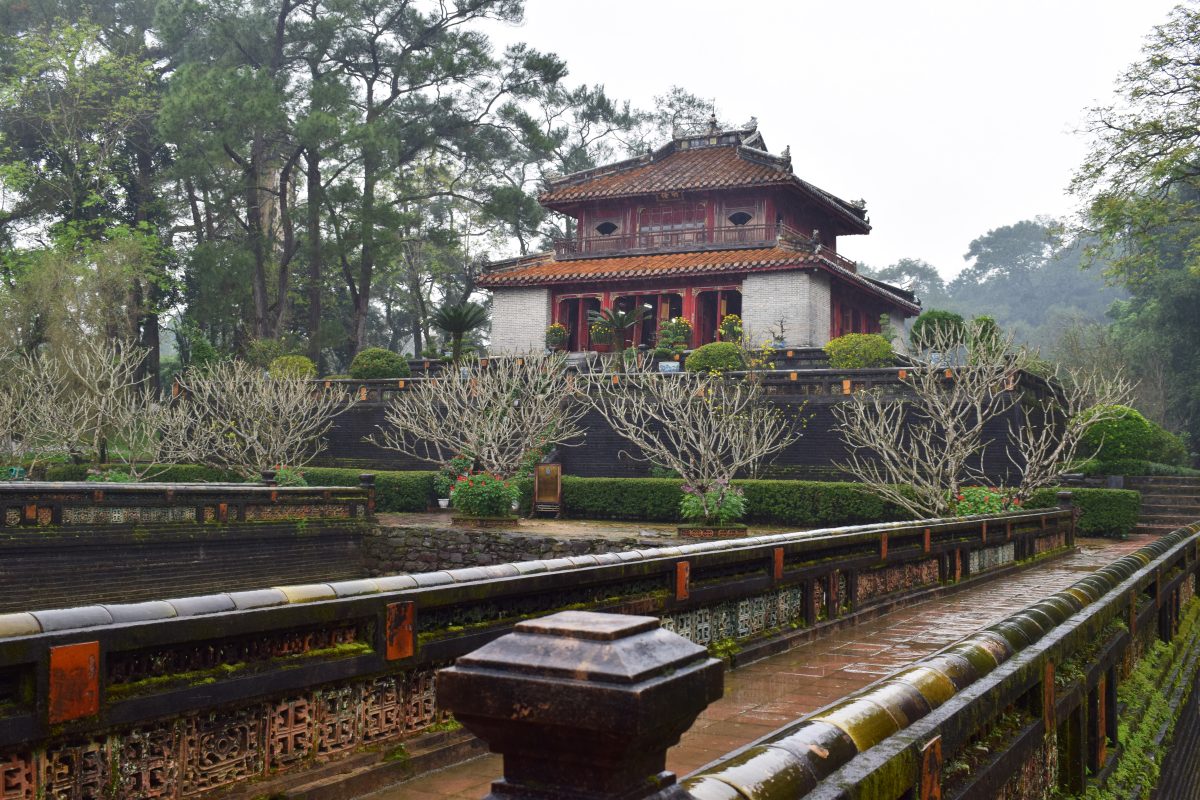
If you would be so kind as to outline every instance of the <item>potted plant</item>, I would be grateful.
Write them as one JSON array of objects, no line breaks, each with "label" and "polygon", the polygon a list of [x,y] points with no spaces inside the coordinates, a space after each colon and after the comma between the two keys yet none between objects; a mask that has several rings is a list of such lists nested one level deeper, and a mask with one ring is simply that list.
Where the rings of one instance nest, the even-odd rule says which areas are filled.
[{"label": "potted plant", "polygon": [[516,525],[519,518],[512,512],[520,499],[520,492],[515,484],[488,473],[477,472],[458,476],[452,487],[450,495],[454,523],[476,527],[506,527]]},{"label": "potted plant", "polygon": [[656,338],[655,356],[662,360],[671,360],[678,361],[690,346],[692,334],[692,326],[686,318],[676,317],[661,321]]},{"label": "potted plant", "polygon": [[459,477],[469,473],[475,461],[470,457],[465,455],[456,455],[443,465],[434,478],[434,489],[438,499],[439,509],[448,509],[450,502],[451,490]]},{"label": "potted plant", "polygon": [[614,329],[605,319],[594,319],[589,325],[589,336],[590,342],[594,350],[598,352],[607,352],[614,339]]},{"label": "potted plant", "polygon": [[740,342],[743,336],[743,332],[742,321],[739,315],[733,314],[726,314],[718,326],[717,335],[718,339],[723,342],[731,342],[735,343]]},{"label": "potted plant", "polygon": [[680,503],[680,514],[686,522],[678,527],[678,535],[691,538],[732,538],[745,536],[748,530],[746,525],[736,522],[745,515],[747,503],[743,491],[723,480],[719,480],[708,486],[683,485],[682,489],[684,493]]},{"label": "potted plant", "polygon": [[545,334],[545,343],[548,350],[557,351],[565,349],[569,336],[569,332],[564,324],[556,322],[547,327]]}]

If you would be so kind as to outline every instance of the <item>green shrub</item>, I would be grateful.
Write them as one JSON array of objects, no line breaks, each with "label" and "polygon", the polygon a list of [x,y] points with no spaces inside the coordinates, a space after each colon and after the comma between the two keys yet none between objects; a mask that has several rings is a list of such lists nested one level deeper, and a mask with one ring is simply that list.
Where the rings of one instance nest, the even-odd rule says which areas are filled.
[{"label": "green shrub", "polygon": [[353,379],[360,380],[405,378],[410,376],[410,368],[408,362],[399,355],[383,348],[374,347],[364,349],[357,354],[350,365],[350,375]]},{"label": "green shrub", "polygon": [[280,341],[273,339],[257,339],[250,342],[246,348],[243,359],[251,365],[266,369],[271,366],[273,362],[285,354],[284,346]]},{"label": "green shrub", "polygon": [[302,355],[283,355],[272,360],[268,369],[269,374],[274,378],[311,379],[316,377],[317,371],[315,364],[308,358]]},{"label": "green shrub", "polygon": [[910,339],[914,346],[919,349],[928,346],[933,338],[943,331],[951,335],[965,336],[966,325],[962,316],[954,312],[935,309],[931,309],[919,315],[914,323],[910,333]]},{"label": "green shrub", "polygon": [[680,317],[663,320],[658,329],[656,339],[655,355],[661,359],[669,359],[684,353],[690,345],[692,334],[692,328],[690,323],[686,318]]},{"label": "green shrub", "polygon": [[1107,406],[1104,410],[1115,410],[1119,416],[1093,424],[1085,434],[1083,444],[1089,454],[1098,461],[1107,462],[1131,459],[1171,465],[1183,465],[1188,459],[1187,449],[1181,439],[1145,417],[1135,409],[1127,406]]},{"label": "green shrub", "polygon": [[452,508],[461,514],[474,517],[497,517],[512,516],[513,510],[512,505],[520,501],[520,489],[512,483],[487,473],[474,473],[468,475],[460,476],[450,490],[450,499]]},{"label": "green shrub", "polygon": [[[745,493],[747,522],[783,526],[812,527],[904,520],[911,517],[903,510],[867,492],[859,484],[840,482],[816,482],[785,480],[739,480],[734,483]],[[567,518],[626,519],[653,522],[675,522],[680,520],[679,505],[682,498],[682,480],[666,478],[587,478],[563,476],[563,513]]]},{"label": "green shrub", "polygon": [[691,372],[699,372],[720,373],[745,369],[745,363],[741,352],[738,346],[731,342],[714,342],[702,346],[693,351],[687,358],[685,362],[685,369]]},{"label": "green shrub", "polygon": [[1143,476],[1183,476],[1200,477],[1200,470],[1148,461],[1132,459],[1121,459],[1104,462],[1093,460],[1084,461],[1075,470],[1087,476],[1104,475]]},{"label": "green shrub", "polygon": [[726,314],[718,327],[717,334],[720,341],[736,343],[741,341],[743,336],[743,331],[742,320],[740,316],[735,314]]},{"label": "green shrub", "polygon": [[869,334],[851,333],[836,338],[827,343],[823,349],[829,357],[830,367],[834,369],[852,369],[884,367],[894,363],[894,354],[890,342],[880,334]]},{"label": "green shrub", "polygon": [[[1140,492],[1128,490],[1071,487],[1073,502],[1081,511],[1076,530],[1079,535],[1124,538],[1136,525],[1140,512]],[[1027,509],[1049,508],[1057,505],[1057,493],[1060,489],[1052,487],[1036,491],[1026,504]]]},{"label": "green shrub", "polygon": [[437,473],[433,471],[378,471],[370,469],[307,467],[304,470],[307,482],[313,486],[359,486],[361,473],[375,474],[376,498],[376,511],[381,512],[422,512],[428,510],[434,500],[434,479]]}]

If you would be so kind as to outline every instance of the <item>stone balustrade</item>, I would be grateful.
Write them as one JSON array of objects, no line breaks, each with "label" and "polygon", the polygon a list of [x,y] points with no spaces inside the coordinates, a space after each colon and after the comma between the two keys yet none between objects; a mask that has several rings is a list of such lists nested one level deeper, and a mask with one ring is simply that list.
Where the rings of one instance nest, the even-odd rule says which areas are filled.
[{"label": "stone balustrade", "polygon": [[386,748],[440,724],[447,714],[436,698],[436,673],[528,620],[568,609],[658,617],[663,627],[702,647],[736,644],[745,659],[781,650],[827,630],[1009,570],[1040,556],[1066,551],[1073,540],[1074,513],[1068,508],[996,516],[861,526],[417,574],[268,588],[152,601],[0,615],[0,770],[12,797],[81,796],[113,786],[124,797],[144,796],[143,782],[156,783],[155,797],[197,797],[246,781],[308,768],[317,763],[370,749],[381,762]]}]

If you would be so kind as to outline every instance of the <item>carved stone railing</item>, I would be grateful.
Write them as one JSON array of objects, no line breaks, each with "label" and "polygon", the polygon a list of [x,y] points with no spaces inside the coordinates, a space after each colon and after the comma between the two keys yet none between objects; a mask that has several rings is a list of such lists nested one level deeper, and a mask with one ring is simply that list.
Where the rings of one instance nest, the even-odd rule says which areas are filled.
[{"label": "carved stone railing", "polygon": [[0,615],[0,770],[12,797],[85,796],[114,788],[119,796],[142,796],[151,783],[160,797],[190,797],[348,753],[401,741],[444,720],[434,692],[435,672],[528,619],[568,608],[656,616],[666,628],[702,646],[737,641],[746,653],[767,654],[841,625],[1015,568],[1017,561],[1064,550],[1073,543],[1073,510],[1057,509],[987,517],[861,526],[629,552],[161,600]]}]

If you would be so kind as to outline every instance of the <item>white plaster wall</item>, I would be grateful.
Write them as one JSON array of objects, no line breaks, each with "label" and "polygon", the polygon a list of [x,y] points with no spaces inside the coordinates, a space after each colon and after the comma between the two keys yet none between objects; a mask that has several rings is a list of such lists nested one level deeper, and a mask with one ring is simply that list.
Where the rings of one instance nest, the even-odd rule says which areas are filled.
[{"label": "white plaster wall", "polygon": [[784,326],[785,344],[795,347],[823,345],[828,339],[830,298],[828,277],[822,274],[812,274],[798,271],[761,273],[747,275],[742,284],[742,307],[743,325],[748,329],[756,345],[769,341],[773,331],[777,331],[781,319]]},{"label": "white plaster wall", "polygon": [[494,354],[505,354],[541,352],[545,349],[545,332],[551,321],[550,291],[543,288],[498,288],[493,290],[491,331],[489,351]]}]

